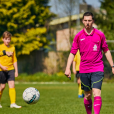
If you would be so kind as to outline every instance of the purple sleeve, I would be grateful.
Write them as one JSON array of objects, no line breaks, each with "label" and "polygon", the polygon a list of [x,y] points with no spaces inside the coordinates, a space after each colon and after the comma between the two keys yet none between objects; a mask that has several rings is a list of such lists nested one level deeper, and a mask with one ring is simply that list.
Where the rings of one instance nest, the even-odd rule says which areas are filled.
[{"label": "purple sleeve", "polygon": [[102,36],[102,48],[103,52],[105,52],[109,50],[108,47],[106,40],[106,38],[104,34]]},{"label": "purple sleeve", "polygon": [[70,53],[74,54],[74,56],[77,52],[77,51],[79,48],[78,39],[79,41],[78,36],[79,35],[76,35],[73,41]]}]

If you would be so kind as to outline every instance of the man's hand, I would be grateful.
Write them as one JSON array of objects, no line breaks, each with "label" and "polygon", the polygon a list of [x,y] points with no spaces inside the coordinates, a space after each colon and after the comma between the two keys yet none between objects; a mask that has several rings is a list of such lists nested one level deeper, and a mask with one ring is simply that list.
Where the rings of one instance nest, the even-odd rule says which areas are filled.
[{"label": "man's hand", "polygon": [[70,69],[66,69],[65,71],[65,75],[69,78],[71,78],[71,73]]},{"label": "man's hand", "polygon": [[1,68],[3,71],[7,71],[8,69],[9,68],[5,66],[1,66]]},{"label": "man's hand", "polygon": [[71,74],[70,67],[74,59],[74,57],[75,55],[71,53],[70,52],[67,62],[67,66],[66,67],[65,74],[70,80],[71,78]]},{"label": "man's hand", "polygon": [[9,57],[13,55],[13,52],[6,52],[6,55]]}]

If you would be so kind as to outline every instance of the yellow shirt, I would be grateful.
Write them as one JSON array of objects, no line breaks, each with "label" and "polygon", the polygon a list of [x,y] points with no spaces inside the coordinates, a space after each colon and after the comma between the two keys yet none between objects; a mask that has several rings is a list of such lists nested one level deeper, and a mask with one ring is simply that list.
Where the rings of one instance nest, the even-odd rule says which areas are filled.
[{"label": "yellow shirt", "polygon": [[[8,67],[8,70],[13,70],[14,68],[13,63],[17,62],[17,60],[15,52],[15,48],[16,47],[12,46],[7,47],[7,46],[3,44],[1,45],[0,46],[0,52],[3,50],[10,52],[13,52],[13,56],[9,57],[7,55],[1,56],[0,57],[0,63],[3,67],[4,66]],[[1,71],[2,71],[1,67],[0,70]]]},{"label": "yellow shirt", "polygon": [[79,50],[78,50],[75,56],[74,60],[76,63],[76,71],[79,71],[80,63],[81,59]]},{"label": "yellow shirt", "polygon": [[4,50],[0,51],[0,56],[1,56],[5,55],[3,53],[3,51]]}]

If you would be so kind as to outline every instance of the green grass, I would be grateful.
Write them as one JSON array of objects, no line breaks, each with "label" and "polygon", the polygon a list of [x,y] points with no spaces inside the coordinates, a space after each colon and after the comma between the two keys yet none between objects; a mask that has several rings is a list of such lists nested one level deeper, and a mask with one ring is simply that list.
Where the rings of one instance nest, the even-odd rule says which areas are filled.
[{"label": "green grass", "polygon": [[[78,93],[78,89],[77,84],[72,83],[68,84],[69,83],[65,84],[60,83],[58,84],[27,84],[19,83],[21,84],[16,84],[17,99],[16,103],[19,105],[23,105],[21,109],[10,109],[9,104],[10,106],[10,102],[8,92],[8,86],[6,86],[6,88],[4,91],[2,98],[2,104],[3,108],[1,109],[0,110],[0,114],[86,114],[85,109],[83,103],[83,99],[81,99],[77,98]],[[101,112],[100,114],[114,114],[114,83],[103,83],[102,92],[102,100],[103,102]],[[29,105],[24,102],[22,98],[22,95],[23,91],[28,87],[34,87],[38,89],[40,93],[40,99],[37,103],[33,105]]]}]

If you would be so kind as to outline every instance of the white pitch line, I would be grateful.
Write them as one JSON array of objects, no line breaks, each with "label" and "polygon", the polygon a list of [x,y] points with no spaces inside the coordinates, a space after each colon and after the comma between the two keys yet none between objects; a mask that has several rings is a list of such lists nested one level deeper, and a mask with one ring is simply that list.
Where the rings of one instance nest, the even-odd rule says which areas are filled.
[{"label": "white pitch line", "polygon": [[70,84],[74,82],[19,82],[15,81],[15,84]]}]

